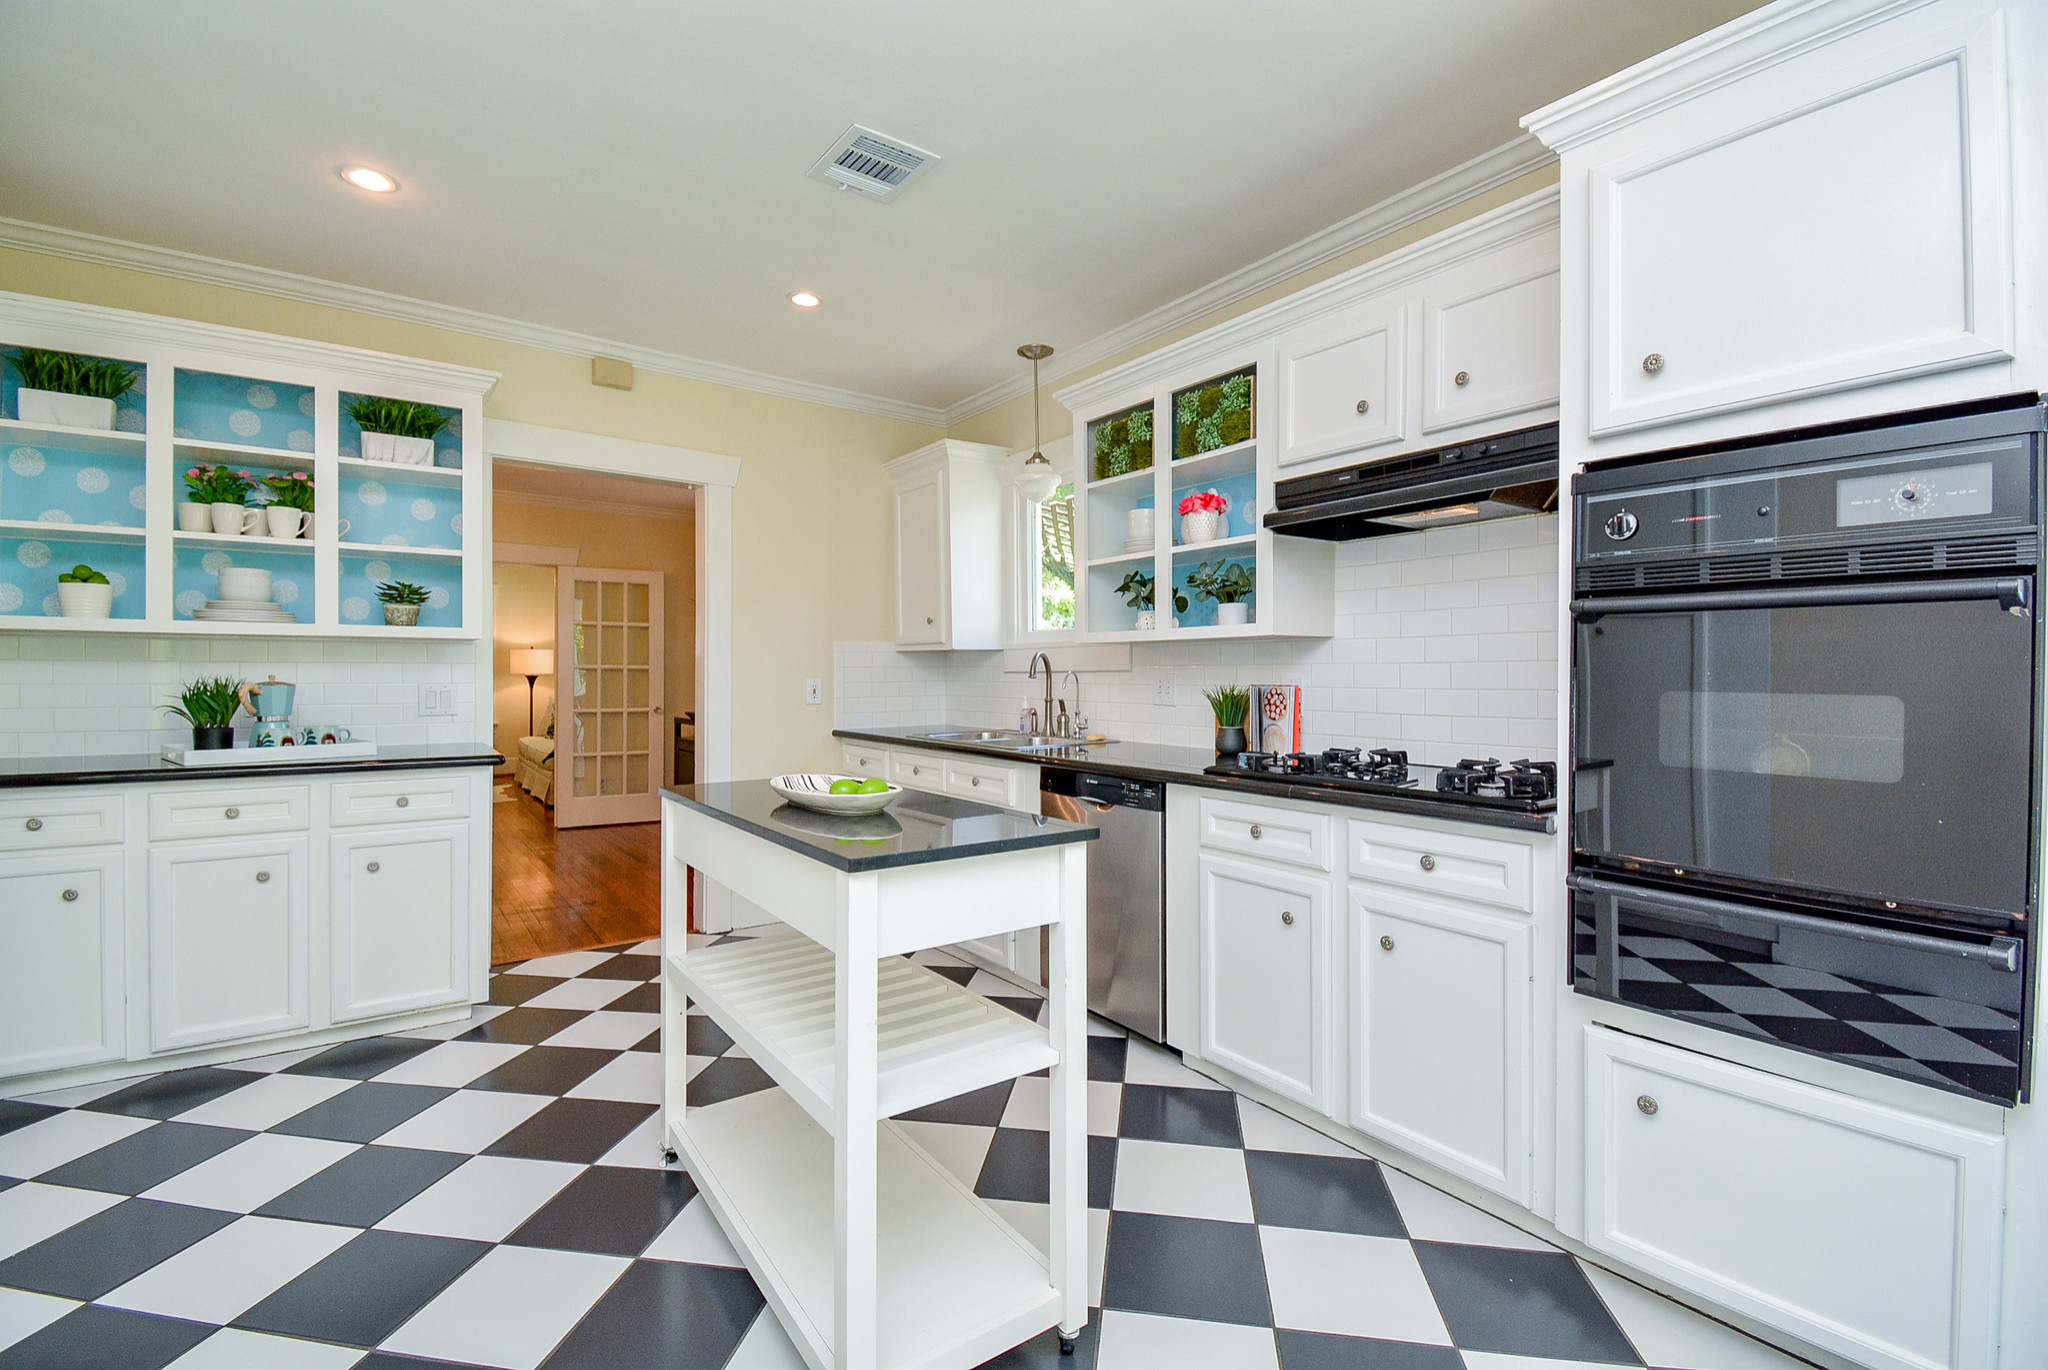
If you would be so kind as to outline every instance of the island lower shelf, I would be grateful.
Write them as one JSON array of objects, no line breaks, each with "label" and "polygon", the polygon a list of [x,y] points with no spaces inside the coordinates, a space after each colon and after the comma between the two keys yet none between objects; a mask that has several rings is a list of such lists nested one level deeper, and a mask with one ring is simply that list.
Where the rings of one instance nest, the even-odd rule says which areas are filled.
[{"label": "island lower shelf", "polygon": [[[1061,1294],[1052,1284],[1046,1259],[948,1171],[890,1123],[878,1124],[876,1286],[877,1363],[894,1368],[974,1364],[999,1354],[1055,1321]],[[834,1147],[832,1138],[780,1089],[768,1089],[720,1103],[692,1108],[670,1133],[694,1180],[813,1370],[834,1367]]]}]

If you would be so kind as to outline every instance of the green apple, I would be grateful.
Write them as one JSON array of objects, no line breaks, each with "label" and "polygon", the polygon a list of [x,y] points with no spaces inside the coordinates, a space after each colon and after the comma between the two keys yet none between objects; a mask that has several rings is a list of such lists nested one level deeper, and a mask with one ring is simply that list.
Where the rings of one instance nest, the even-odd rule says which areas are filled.
[{"label": "green apple", "polygon": [[859,793],[869,794],[887,792],[890,787],[886,781],[878,777],[871,777],[860,781],[858,789]]},{"label": "green apple", "polygon": [[832,782],[829,791],[832,795],[849,795],[861,793],[863,781],[851,778],[842,778]]}]

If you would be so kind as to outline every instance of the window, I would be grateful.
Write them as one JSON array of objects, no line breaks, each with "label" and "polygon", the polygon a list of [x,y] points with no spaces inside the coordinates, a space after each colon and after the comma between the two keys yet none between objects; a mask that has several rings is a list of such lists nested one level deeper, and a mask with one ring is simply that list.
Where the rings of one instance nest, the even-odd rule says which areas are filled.
[{"label": "window", "polygon": [[1067,632],[1075,627],[1074,487],[1071,482],[1058,486],[1051,497],[1038,506],[1025,505],[1026,546],[1036,557],[1024,568],[1027,574],[1026,631],[1032,633]]}]

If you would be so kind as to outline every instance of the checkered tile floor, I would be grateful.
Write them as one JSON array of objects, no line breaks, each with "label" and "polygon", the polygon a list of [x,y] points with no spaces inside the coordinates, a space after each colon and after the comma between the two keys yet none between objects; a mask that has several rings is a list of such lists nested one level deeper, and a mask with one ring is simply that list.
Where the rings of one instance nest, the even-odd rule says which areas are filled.
[{"label": "checkered tile floor", "polygon": [[[494,975],[492,1001],[467,1021],[415,1033],[0,1102],[0,1370],[385,1370],[442,1365],[584,1370],[798,1370],[801,1363],[683,1170],[659,1163],[658,958],[652,944],[548,958]],[[1090,1327],[1071,1361],[1046,1336],[990,1365],[1110,1370],[1549,1370],[1586,1363],[1696,1370],[1789,1370],[1800,1363],[1572,1257],[1194,1074],[1168,1053],[1093,1023],[1089,1046]],[[1047,1229],[1046,1081],[1030,1077],[913,1112],[902,1124],[1025,1234],[1043,1243]],[[708,1018],[691,1018],[692,1103],[713,1103],[767,1086],[767,1078]],[[1040,1001],[935,952],[919,958],[1030,1017]]]}]

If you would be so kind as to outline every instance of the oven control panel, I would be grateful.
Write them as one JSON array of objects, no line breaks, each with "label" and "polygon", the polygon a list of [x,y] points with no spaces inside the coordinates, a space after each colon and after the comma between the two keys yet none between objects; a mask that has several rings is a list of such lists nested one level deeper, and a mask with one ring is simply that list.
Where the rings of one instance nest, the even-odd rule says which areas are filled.
[{"label": "oven control panel", "polygon": [[1842,478],[1836,482],[1837,526],[1844,527],[1987,515],[1993,512],[1994,467],[1989,461],[1959,466]]}]

